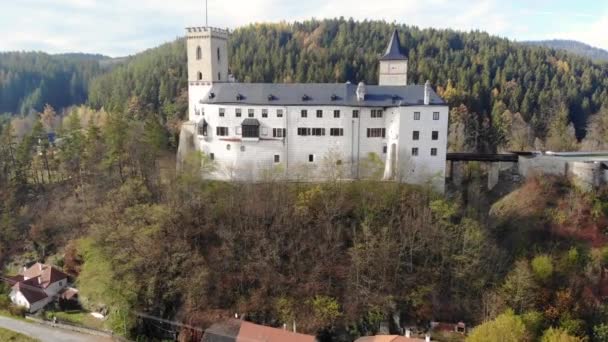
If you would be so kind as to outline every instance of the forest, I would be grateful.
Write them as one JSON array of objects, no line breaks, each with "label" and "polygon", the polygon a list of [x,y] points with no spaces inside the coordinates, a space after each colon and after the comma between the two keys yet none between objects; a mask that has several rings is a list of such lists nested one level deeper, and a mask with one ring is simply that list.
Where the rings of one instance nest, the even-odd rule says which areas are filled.
[{"label": "forest", "polygon": [[[37,260],[57,264],[75,280],[84,309],[109,313],[106,327],[120,335],[139,341],[171,339],[163,328],[138,318],[138,312],[203,328],[237,313],[254,322],[278,327],[296,321],[299,331],[316,335],[322,341],[348,341],[378,332],[383,324],[428,328],[430,321],[465,322],[472,328],[466,341],[608,341],[608,238],[608,188],[584,193],[566,179],[545,177],[524,179],[505,195],[486,190],[482,166],[470,163],[463,187],[443,196],[426,187],[380,182],[376,178],[349,183],[336,179],[320,184],[282,182],[279,176],[260,184],[226,183],[206,179],[216,165],[202,154],[191,154],[178,172],[175,167],[175,136],[187,110],[185,47],[181,39],[115,64],[110,71],[91,64],[96,77],[83,77],[86,97],[57,104],[42,96],[40,106],[21,110],[30,94],[11,95],[13,106],[0,116],[0,262],[6,274],[14,274],[23,264]],[[428,78],[451,106],[450,149],[457,151],[490,151],[547,148],[559,150],[608,149],[608,67],[561,51],[521,45],[479,32],[421,29],[399,25],[402,42],[410,59],[410,81],[420,83]],[[231,70],[241,81],[319,82],[376,81],[377,57],[384,48],[394,24],[335,20],[256,25],[236,29],[230,41]],[[196,331],[181,329],[177,339],[185,342],[200,339]],[[16,78],[0,83],[2,97]],[[454,341],[454,336],[432,336],[437,341]],[[55,60],[47,65],[63,65],[57,70],[73,70]],[[36,81],[28,91],[34,94],[42,81]],[[92,63],[88,58],[78,58],[76,63]],[[0,312],[10,304],[0,300]],[[0,286],[2,299],[8,290]]]}]

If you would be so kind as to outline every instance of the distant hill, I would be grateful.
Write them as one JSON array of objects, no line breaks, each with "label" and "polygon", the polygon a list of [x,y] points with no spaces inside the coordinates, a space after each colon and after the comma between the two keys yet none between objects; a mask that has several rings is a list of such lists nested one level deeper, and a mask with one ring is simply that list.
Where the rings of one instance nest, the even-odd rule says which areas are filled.
[{"label": "distant hill", "polygon": [[588,57],[595,61],[608,62],[608,51],[598,48],[589,45],[578,41],[570,40],[557,40],[528,41],[523,43],[533,45],[563,50],[585,57]]}]

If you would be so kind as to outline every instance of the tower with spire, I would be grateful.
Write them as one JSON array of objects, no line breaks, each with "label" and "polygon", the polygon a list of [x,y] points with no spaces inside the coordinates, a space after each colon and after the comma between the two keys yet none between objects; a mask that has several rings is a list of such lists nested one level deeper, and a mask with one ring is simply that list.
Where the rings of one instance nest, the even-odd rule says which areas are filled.
[{"label": "tower with spire", "polygon": [[379,85],[384,86],[406,86],[407,84],[408,58],[403,54],[397,29],[393,33],[385,53],[380,59]]}]

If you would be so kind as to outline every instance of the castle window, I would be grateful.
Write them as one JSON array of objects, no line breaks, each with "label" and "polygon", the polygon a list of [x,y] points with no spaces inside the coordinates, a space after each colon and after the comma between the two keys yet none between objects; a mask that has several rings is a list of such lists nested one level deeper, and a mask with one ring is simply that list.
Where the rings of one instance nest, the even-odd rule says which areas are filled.
[{"label": "castle window", "polygon": [[254,116],[254,109],[248,109],[248,116],[249,118],[253,118]]},{"label": "castle window", "polygon": [[203,123],[198,125],[198,134],[203,136],[207,136],[207,130],[208,126],[207,122],[203,120]]},{"label": "castle window", "polygon": [[386,154],[387,152],[387,145],[384,145],[383,148],[383,154]]},{"label": "castle window", "polygon": [[213,161],[214,159],[214,153],[210,153],[209,155],[209,159]]},{"label": "castle window", "polygon": [[383,116],[383,110],[379,109],[375,110],[371,110],[371,118],[382,118]]},{"label": "castle window", "polygon": [[227,143],[226,148],[229,152],[231,150],[231,146],[232,145],[228,144]]},{"label": "castle window", "polygon": [[334,118],[340,118],[340,110],[334,110]]},{"label": "castle window", "polygon": [[314,154],[309,154],[308,159],[308,161],[312,163],[313,161],[314,163]]},{"label": "castle window", "polygon": [[217,48],[217,58],[218,62],[219,62],[221,58],[220,54],[220,50],[221,49]]},{"label": "castle window", "polygon": [[431,148],[431,156],[437,156],[437,148]]},{"label": "castle window", "polygon": [[307,136],[311,135],[311,128],[301,128],[301,127],[297,129],[297,134],[300,136]]},{"label": "castle window", "polygon": [[420,134],[420,132],[418,131],[413,131],[413,140],[419,140]]},{"label": "castle window", "polygon": [[439,120],[440,114],[439,112],[433,112],[433,120]]},{"label": "castle window", "polygon": [[420,112],[414,112],[414,120],[420,120]]},{"label": "castle window", "polygon": [[281,109],[277,109],[276,114],[278,118],[284,117],[283,116],[283,110]]},{"label": "castle window", "polygon": [[307,118],[307,110],[303,109],[302,111],[301,109],[301,117],[303,118]]},{"label": "castle window", "polygon": [[353,110],[352,114],[352,118],[359,118],[359,110]]},{"label": "castle window", "polygon": [[200,46],[198,46],[196,52],[196,58],[197,60],[201,60],[202,58],[202,50]]},{"label": "castle window", "polygon": [[242,124],[242,137],[245,138],[259,138],[260,132],[259,122],[255,119],[245,119]]},{"label": "castle window", "polygon": [[225,115],[225,108],[219,108],[219,117],[224,117]]},{"label": "castle window", "polygon": [[202,74],[202,72],[198,72],[197,75],[197,80],[201,81],[203,77]]},{"label": "castle window", "polygon": [[368,128],[367,131],[367,137],[370,138],[382,137],[383,139],[385,136],[385,128]]},{"label": "castle window", "polygon": [[235,111],[235,116],[237,117],[241,117],[242,115],[242,110],[240,108],[236,108]]},{"label": "castle window", "polygon": [[343,136],[343,128],[330,128],[330,135],[333,136]]},{"label": "castle window", "polygon": [[218,71],[218,81],[222,80],[221,79],[221,75]]},{"label": "castle window", "polygon": [[412,148],[412,153],[411,151],[412,156],[418,156],[419,149],[417,147],[413,147],[415,148]]},{"label": "castle window", "polygon": [[438,140],[438,133],[440,132],[436,131],[432,131],[432,140]]},{"label": "castle window", "polygon": [[268,116],[268,110],[266,109],[262,109],[262,118],[267,118]]},{"label": "castle window", "polygon": [[325,128],[312,128],[312,135],[315,136],[325,136]]},{"label": "castle window", "polygon": [[282,128],[273,128],[273,137],[278,138],[280,138],[285,137],[286,129]]},{"label": "castle window", "polygon": [[242,146],[240,148],[241,152],[245,152],[245,148],[246,149],[244,145],[240,145]]},{"label": "castle window", "polygon": [[316,113],[316,117],[318,118],[322,118],[323,114],[323,111],[321,110],[317,110]]},{"label": "castle window", "polygon": [[279,163],[280,161],[280,155],[276,154],[274,156],[274,163]]},{"label": "castle window", "polygon": [[228,136],[229,134],[229,132],[228,127],[218,127],[220,126],[216,127],[216,135],[219,136]]}]

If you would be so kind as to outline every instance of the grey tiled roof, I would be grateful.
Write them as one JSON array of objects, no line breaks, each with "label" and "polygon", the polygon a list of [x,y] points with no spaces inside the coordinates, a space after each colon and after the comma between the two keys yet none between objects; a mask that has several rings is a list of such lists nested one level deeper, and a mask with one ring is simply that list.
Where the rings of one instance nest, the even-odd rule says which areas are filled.
[{"label": "grey tiled roof", "polygon": [[407,60],[407,58],[402,52],[399,39],[398,32],[399,31],[395,30],[392,36],[386,51],[384,55],[379,60]]},{"label": "grey tiled roof", "polygon": [[[372,107],[388,107],[422,105],[424,101],[424,85],[395,86],[382,86],[366,85],[366,95],[364,101],[358,101],[356,94],[357,85],[351,84],[277,84],[243,83],[214,83],[207,98],[201,99],[201,103],[212,104],[237,104],[279,106],[349,106]],[[446,103],[431,89],[430,96],[430,105],[446,105]]]}]

